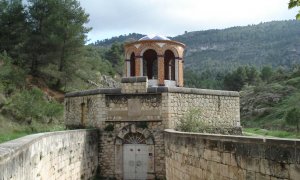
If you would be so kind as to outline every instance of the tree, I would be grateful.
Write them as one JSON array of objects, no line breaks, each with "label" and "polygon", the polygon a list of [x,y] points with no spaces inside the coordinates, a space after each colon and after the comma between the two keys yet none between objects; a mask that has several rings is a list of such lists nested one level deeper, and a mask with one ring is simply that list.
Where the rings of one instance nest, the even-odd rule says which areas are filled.
[{"label": "tree", "polygon": [[250,69],[247,65],[245,68],[245,69],[247,77],[246,82],[250,85],[255,85],[259,83],[260,79],[259,74],[255,67],[251,66]]},{"label": "tree", "polygon": [[124,49],[123,44],[115,43],[111,45],[111,47],[105,54],[104,58],[111,62],[113,66],[117,71],[120,74],[122,74],[124,61],[124,55],[123,57],[124,52]]},{"label": "tree", "polygon": [[21,64],[20,59],[23,53],[22,52],[25,42],[27,38],[28,27],[26,21],[27,15],[25,11],[24,7],[22,4],[22,0],[0,0],[0,54],[4,51],[6,51],[8,55],[14,59],[14,63],[17,64]]},{"label": "tree", "polygon": [[[292,8],[300,6],[300,0],[290,0],[288,7],[289,9],[293,9]],[[296,19],[299,20],[300,20],[300,10],[299,12],[296,16]]]},{"label": "tree", "polygon": [[300,117],[300,110],[297,108],[294,108],[290,109],[287,113],[285,118],[287,123],[290,125],[296,125],[297,129],[297,133],[299,133],[299,129]]},{"label": "tree", "polygon": [[225,89],[229,90],[240,91],[245,84],[246,83],[247,75],[246,71],[244,67],[240,67],[231,73],[229,73],[224,77],[224,81],[223,81]]},{"label": "tree", "polygon": [[[89,15],[85,13],[84,9],[82,8],[77,0],[29,0],[29,11],[30,17],[29,21],[31,26],[31,34],[28,43],[28,48],[31,53],[30,58],[31,62],[30,69],[33,75],[40,73],[42,67],[47,67],[50,65],[56,69],[53,74],[49,74],[54,80],[56,88],[59,88],[67,82],[70,76],[75,70],[75,66],[72,65],[76,63],[76,59],[79,58],[85,43],[86,35],[91,29],[84,26],[88,21]],[[55,75],[59,73],[59,77]]]},{"label": "tree", "polygon": [[273,71],[271,67],[269,66],[264,66],[261,71],[261,79],[264,81],[269,82],[269,81],[271,78],[273,74]]}]

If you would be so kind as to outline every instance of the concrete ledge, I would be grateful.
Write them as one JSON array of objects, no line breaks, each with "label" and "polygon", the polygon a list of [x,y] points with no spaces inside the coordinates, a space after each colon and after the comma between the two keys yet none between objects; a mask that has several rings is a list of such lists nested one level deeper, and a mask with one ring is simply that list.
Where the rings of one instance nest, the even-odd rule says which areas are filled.
[{"label": "concrete ledge", "polygon": [[174,93],[194,94],[207,95],[228,96],[239,97],[239,92],[233,91],[214,90],[206,89],[188,88],[182,87],[168,87],[161,86],[157,87],[149,87],[147,92],[152,93],[161,93],[165,92]]},{"label": "concrete ledge", "polygon": [[41,133],[29,135],[13,140],[6,142],[0,144],[0,162],[2,162],[6,159],[11,157],[13,154],[17,154],[27,148],[34,143],[41,140],[42,139],[51,136],[59,135],[64,134],[70,133],[69,134],[75,133],[82,132],[96,133],[98,131],[95,129],[88,129],[90,130],[84,129],[80,129],[82,130],[75,130],[61,131],[53,132]]},{"label": "concrete ledge", "polygon": [[[209,89],[185,88],[183,87],[172,87],[159,86],[155,87],[151,87],[147,88],[147,93],[167,93],[165,92],[174,93],[194,94],[205,95],[212,95],[221,96],[240,97],[239,92],[235,91],[211,90]],[[65,97],[70,97],[83,96],[101,94],[122,94],[121,92],[121,88],[104,88],[102,89],[98,89],[83,91],[76,92],[72,92],[65,94]],[[143,77],[137,77],[136,79],[135,77],[123,81],[134,81],[130,79],[134,79],[136,80],[140,78],[139,82],[145,82]]]},{"label": "concrete ledge", "polygon": [[147,82],[147,77],[145,76],[139,76],[137,77],[124,77],[121,79],[121,83],[128,83],[143,82]]},{"label": "concrete ledge", "polygon": [[84,96],[100,94],[121,94],[121,88],[104,88],[102,89],[97,89],[82,91],[66,93],[65,96],[65,97],[69,97]]},{"label": "concrete ledge", "polygon": [[257,144],[275,145],[286,146],[295,146],[299,148],[300,148],[300,139],[277,138],[254,137],[248,136],[228,135],[213,134],[203,133],[202,133],[182,132],[173,130],[174,129],[165,129],[165,133],[171,135],[173,134],[177,136],[186,137],[196,137],[219,141],[236,142],[250,143]]}]

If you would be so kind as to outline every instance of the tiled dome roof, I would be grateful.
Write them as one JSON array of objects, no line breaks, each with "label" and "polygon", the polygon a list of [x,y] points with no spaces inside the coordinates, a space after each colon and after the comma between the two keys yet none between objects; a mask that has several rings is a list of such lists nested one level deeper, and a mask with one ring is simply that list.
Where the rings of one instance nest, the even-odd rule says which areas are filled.
[{"label": "tiled dome roof", "polygon": [[170,40],[170,39],[164,36],[156,35],[147,35],[145,36],[140,39],[139,40],[139,41],[146,40]]}]

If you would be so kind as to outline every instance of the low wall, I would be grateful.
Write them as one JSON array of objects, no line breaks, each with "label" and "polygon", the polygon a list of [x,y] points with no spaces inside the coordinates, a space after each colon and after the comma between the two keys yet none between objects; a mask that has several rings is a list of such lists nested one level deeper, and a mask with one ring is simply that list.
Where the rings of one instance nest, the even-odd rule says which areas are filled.
[{"label": "low wall", "polygon": [[1,144],[0,145],[0,180],[16,179],[15,180],[45,179],[49,180],[54,179],[90,179],[97,174],[96,173],[98,164],[98,134],[97,130],[74,130],[70,131],[63,131],[59,132],[43,133],[31,135]]},{"label": "low wall", "polygon": [[[176,129],[176,125],[181,118],[192,109],[196,109],[200,111],[200,118],[203,123],[211,127],[216,129],[215,133],[228,134],[232,134],[241,135],[240,119],[240,115],[239,94],[236,92],[220,91],[212,90],[196,89],[184,88],[180,88],[183,92],[170,91],[167,96],[168,96],[168,106],[169,124],[168,128],[172,129]],[[228,129],[227,130],[223,132],[224,129]]]},{"label": "low wall", "polygon": [[250,137],[206,134],[177,132],[173,130],[165,130],[165,137],[166,169],[166,177],[171,180],[194,179],[257,179],[261,180],[268,179],[300,179],[300,140]]}]

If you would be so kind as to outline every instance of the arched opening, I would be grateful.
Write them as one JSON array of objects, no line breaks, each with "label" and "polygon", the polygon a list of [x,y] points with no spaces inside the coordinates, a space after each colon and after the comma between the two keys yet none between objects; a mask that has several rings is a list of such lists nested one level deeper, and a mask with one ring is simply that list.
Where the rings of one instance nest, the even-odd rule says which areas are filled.
[{"label": "arched opening", "polygon": [[157,55],[156,51],[152,49],[147,49],[143,54],[143,75],[148,77],[148,79],[157,79],[158,70],[157,59]]},{"label": "arched opening", "polygon": [[134,133],[130,132],[131,133],[127,133],[124,137],[124,144],[146,144],[145,138],[144,135],[138,132]]},{"label": "arched opening", "polygon": [[175,80],[175,57],[174,53],[170,50],[166,50],[164,54],[164,66],[165,76],[165,80]]},{"label": "arched opening", "polygon": [[130,60],[130,76],[135,76],[135,54],[133,53],[131,53]]}]

